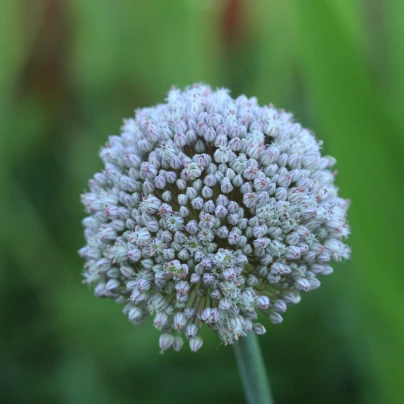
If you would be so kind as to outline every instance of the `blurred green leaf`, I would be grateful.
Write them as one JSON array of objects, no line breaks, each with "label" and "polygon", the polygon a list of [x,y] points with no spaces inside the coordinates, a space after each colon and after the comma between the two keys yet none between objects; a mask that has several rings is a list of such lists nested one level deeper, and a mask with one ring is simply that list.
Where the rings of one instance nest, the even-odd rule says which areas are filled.
[{"label": "blurred green leaf", "polygon": [[382,26],[386,31],[387,43],[386,43],[388,59],[384,63],[388,66],[387,70],[388,74],[386,78],[386,87],[385,92],[389,101],[388,110],[391,115],[400,129],[400,134],[404,139],[404,126],[402,116],[402,107],[404,103],[404,29],[404,25],[401,18],[404,14],[404,3],[399,0],[390,0],[383,3],[384,7],[385,17],[382,22]]},{"label": "blurred green leaf", "polygon": [[342,196],[353,199],[351,210],[353,261],[336,266],[334,275],[324,280],[321,289],[304,297],[302,304],[288,310],[284,325],[268,327],[268,333],[260,339],[278,403],[402,403],[401,389],[404,325],[401,307],[404,279],[400,264],[403,192],[402,186],[403,156],[401,110],[404,77],[402,43],[401,2],[368,0],[288,1],[239,0],[213,1],[185,0],[141,2],[101,2],[94,0],[3,0],[1,10],[0,65],[1,179],[0,220],[0,315],[2,332],[0,336],[0,400],[9,403],[77,403],[106,402],[133,403],[244,402],[231,349],[218,343],[217,336],[205,329],[203,350],[193,356],[186,347],[182,353],[158,354],[158,333],[150,324],[134,328],[121,313],[122,306],[93,297],[92,291],[80,284],[82,263],[76,252],[84,242],[80,222],[84,214],[78,199],[90,176],[102,166],[96,152],[111,133],[118,133],[122,118],[133,115],[133,109],[163,101],[170,85],[182,86],[203,80],[215,86],[230,86],[234,96],[241,92],[295,112],[296,119],[313,128],[325,142],[324,151],[337,157]]},{"label": "blurred green leaf", "polygon": [[257,36],[257,44],[263,51],[257,53],[257,70],[252,82],[253,94],[257,96],[260,102],[266,104],[273,103],[278,107],[286,108],[292,110],[298,105],[294,96],[296,94],[297,54],[297,44],[295,28],[293,24],[290,7],[290,3],[273,1],[263,2],[254,2],[253,11],[251,18],[251,25]]},{"label": "blurred green leaf", "polygon": [[[295,0],[295,14],[301,40],[301,55],[305,70],[305,83],[309,92],[315,101],[316,114],[314,119],[321,132],[327,136],[327,148],[338,157],[341,172],[339,180],[344,195],[351,197],[353,201],[350,217],[353,231],[352,243],[355,269],[352,275],[353,288],[358,295],[358,303],[362,304],[363,315],[362,320],[364,329],[375,334],[364,337],[374,364],[373,368],[380,380],[385,402],[402,402],[401,375],[397,370],[401,368],[401,358],[403,353],[404,319],[396,308],[401,304],[403,275],[396,270],[401,266],[399,255],[390,252],[399,251],[404,217],[399,213],[404,200],[403,190],[398,184],[402,183],[403,154],[397,129],[384,113],[378,93],[372,85],[368,72],[354,46],[343,34],[343,25],[328,3],[311,1],[304,4]],[[377,341],[384,341],[384,347]]]}]

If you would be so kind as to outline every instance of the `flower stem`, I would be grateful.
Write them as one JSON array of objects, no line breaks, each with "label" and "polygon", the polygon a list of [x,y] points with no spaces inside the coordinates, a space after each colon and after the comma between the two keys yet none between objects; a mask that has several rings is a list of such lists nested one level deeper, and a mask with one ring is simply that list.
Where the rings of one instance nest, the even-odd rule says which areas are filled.
[{"label": "flower stem", "polygon": [[267,376],[264,363],[257,336],[253,333],[248,333],[248,336],[239,338],[238,343],[234,344],[234,351],[241,380],[242,380],[243,388],[246,398],[248,404],[273,404],[273,400],[270,392],[269,379]]}]

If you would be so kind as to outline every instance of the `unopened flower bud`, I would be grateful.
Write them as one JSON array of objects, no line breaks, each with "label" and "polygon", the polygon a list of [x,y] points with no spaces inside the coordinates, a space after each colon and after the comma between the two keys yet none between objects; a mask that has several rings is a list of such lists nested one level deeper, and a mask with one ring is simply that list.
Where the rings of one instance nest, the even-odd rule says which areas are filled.
[{"label": "unopened flower bud", "polygon": [[266,333],[266,329],[265,328],[262,324],[258,323],[256,323],[255,325],[254,323],[253,329],[256,335],[262,335]]},{"label": "unopened flower bud", "polygon": [[202,338],[198,336],[198,337],[191,338],[189,342],[190,348],[192,352],[196,352],[197,351],[202,347],[203,343],[203,342]]},{"label": "unopened flower bud", "polygon": [[171,347],[174,343],[174,336],[170,334],[166,333],[165,333],[161,335],[159,340],[159,344],[161,352],[162,353]]},{"label": "unopened flower bud", "polygon": [[258,297],[256,301],[259,308],[263,310],[265,310],[269,307],[270,301],[268,297],[264,295],[262,295]]},{"label": "unopened flower bud", "polygon": [[271,312],[269,316],[270,321],[274,324],[279,324],[283,322],[283,318],[282,317],[279,313],[275,312]]}]

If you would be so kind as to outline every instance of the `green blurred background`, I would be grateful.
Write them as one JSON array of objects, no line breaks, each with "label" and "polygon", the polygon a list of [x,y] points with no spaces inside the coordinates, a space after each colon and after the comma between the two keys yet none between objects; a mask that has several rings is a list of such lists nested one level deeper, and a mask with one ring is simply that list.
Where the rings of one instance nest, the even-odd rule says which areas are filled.
[{"label": "green blurred background", "polygon": [[170,85],[182,86],[198,81],[231,88],[233,94],[257,95],[261,103],[271,103],[295,112],[296,118],[325,141],[325,152],[337,157],[341,195],[352,199],[351,213],[353,261],[337,265],[335,274],[324,280],[322,288],[305,296],[301,304],[290,309],[282,326],[268,326],[268,333],[260,339],[277,403],[404,403],[404,370],[404,269],[401,262],[404,227],[404,133],[402,113],[404,105],[404,3],[400,0],[152,0],[148,1],[98,0],[0,0],[0,324],[0,402],[5,403],[123,403],[244,403],[231,348],[219,345],[216,336],[205,333],[205,346],[197,353],[158,353],[158,332],[148,325],[138,328],[131,326],[115,302],[93,298],[91,291],[80,284],[82,264],[76,252],[84,243],[80,221],[84,213],[78,199],[91,175],[102,167],[97,152],[109,134],[118,133],[122,118],[133,115],[133,109],[162,101]]}]

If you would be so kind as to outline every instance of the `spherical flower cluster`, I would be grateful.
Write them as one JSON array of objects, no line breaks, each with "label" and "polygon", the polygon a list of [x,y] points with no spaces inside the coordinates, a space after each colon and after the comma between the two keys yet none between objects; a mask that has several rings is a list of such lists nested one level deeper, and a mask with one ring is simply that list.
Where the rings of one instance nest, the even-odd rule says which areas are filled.
[{"label": "spherical flower cluster", "polygon": [[341,240],[350,233],[346,221],[347,201],[339,197],[334,182],[335,172],[329,171],[335,163],[335,158],[320,155],[321,144],[312,133],[293,120],[291,114],[271,106],[259,106],[256,99],[243,96],[233,99],[226,89],[211,90],[209,86],[197,84],[182,91],[174,88],[170,91],[165,104],[137,110],[134,119],[124,120],[121,136],[111,136],[100,154],[106,168],[90,181],[90,191],[81,197],[89,216],[83,220],[87,245],[79,251],[85,262],[84,280],[93,286],[97,296],[110,298],[126,305],[123,310],[133,324],[138,325],[151,315],[156,328],[161,331],[160,350],[181,349],[186,338],[192,351],[198,351],[203,342],[199,334],[201,326],[205,324],[215,331],[224,343],[231,343],[250,332],[265,334],[265,327],[256,321],[260,311],[274,324],[282,323],[287,306],[300,302],[300,294],[320,287],[319,275],[328,275],[333,271],[329,263],[349,257],[349,249]]}]

